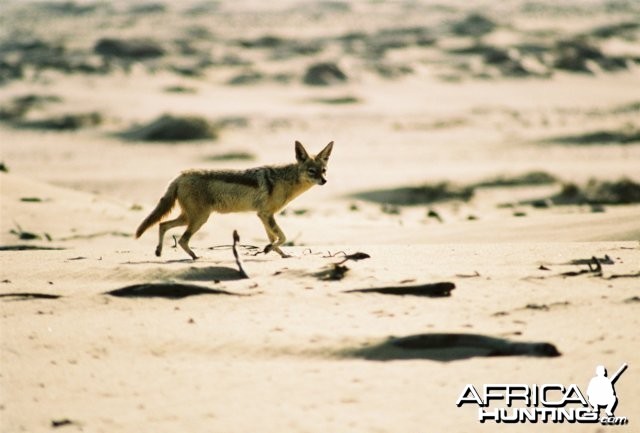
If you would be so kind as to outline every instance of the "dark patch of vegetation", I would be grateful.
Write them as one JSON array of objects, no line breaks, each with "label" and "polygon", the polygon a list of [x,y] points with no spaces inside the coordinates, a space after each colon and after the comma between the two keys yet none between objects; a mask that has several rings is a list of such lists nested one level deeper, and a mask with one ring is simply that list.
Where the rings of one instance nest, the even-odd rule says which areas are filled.
[{"label": "dark patch of vegetation", "polygon": [[203,71],[204,67],[200,63],[195,65],[172,65],[168,68],[177,74],[187,77],[200,77],[203,75]]},{"label": "dark patch of vegetation", "polygon": [[630,40],[634,39],[636,33],[640,28],[640,24],[636,21],[627,21],[618,23],[605,25],[595,28],[590,32],[590,36],[601,38],[606,38],[619,37]]},{"label": "dark patch of vegetation", "polygon": [[88,127],[92,127],[100,125],[103,121],[103,116],[97,112],[87,113],[67,114],[40,120],[27,121],[23,121],[16,124],[18,127],[35,129],[52,130],[62,131],[75,130]]},{"label": "dark patch of vegetation", "polygon": [[557,205],[577,204],[606,205],[614,205],[640,203],[640,184],[626,178],[615,181],[599,181],[595,179],[591,179],[585,186],[581,187],[572,183],[565,184],[560,193],[551,197],[550,200]]},{"label": "dark patch of vegetation", "polygon": [[480,37],[492,32],[497,28],[497,24],[491,19],[479,13],[472,13],[461,20],[451,24],[451,29],[454,34],[461,36]]},{"label": "dark patch of vegetation", "polygon": [[343,96],[341,97],[334,97],[316,98],[312,100],[315,102],[333,105],[339,105],[354,104],[362,102],[359,98],[352,96]]},{"label": "dark patch of vegetation", "polygon": [[451,296],[451,291],[455,288],[455,284],[450,282],[439,282],[441,283],[436,283],[408,286],[396,286],[360,289],[346,291],[346,293],[374,293],[401,296],[407,296],[442,297],[447,297]]},{"label": "dark patch of vegetation", "polygon": [[63,250],[66,248],[56,247],[50,247],[34,245],[26,244],[21,244],[17,245],[8,245],[0,246],[0,251],[23,251],[44,250]]},{"label": "dark patch of vegetation", "polygon": [[385,56],[386,52],[390,50],[407,48],[413,46],[419,46],[421,47],[433,45],[436,41],[429,28],[425,27],[396,27],[392,28],[383,28],[371,34],[360,32],[350,32],[339,37],[338,40],[343,45],[345,52],[352,54],[356,54],[366,58],[380,60]]},{"label": "dark patch of vegetation", "polygon": [[105,57],[111,57],[129,59],[136,59],[140,60],[160,57],[165,55],[166,51],[158,42],[148,39],[138,39],[136,38],[130,39],[108,38],[104,38],[97,41],[94,48],[95,53],[99,54]]},{"label": "dark patch of vegetation", "polygon": [[273,50],[273,58],[278,59],[284,59],[296,56],[306,56],[319,53],[324,47],[320,41],[307,41],[287,39],[276,36],[267,35],[255,39],[238,41],[242,47],[250,49],[269,49]]},{"label": "dark patch of vegetation", "polygon": [[143,4],[134,5],[129,8],[129,13],[134,14],[138,14],[143,15],[163,13],[167,11],[167,6],[162,3],[141,3]]},{"label": "dark patch of vegetation", "polygon": [[312,65],[307,69],[303,78],[303,82],[308,85],[315,86],[326,86],[346,82],[348,79],[347,75],[334,63],[323,62]]},{"label": "dark patch of vegetation", "polygon": [[163,89],[165,92],[170,93],[189,94],[193,94],[197,93],[197,89],[196,89],[192,87],[179,85],[175,85],[171,86],[168,86]]},{"label": "dark patch of vegetation", "polygon": [[24,74],[24,69],[21,63],[14,62],[10,62],[0,58],[0,85],[10,81],[19,79],[23,78]]},{"label": "dark patch of vegetation", "polygon": [[428,29],[424,27],[410,27],[406,28],[394,28],[382,29],[374,34],[367,37],[364,41],[366,49],[366,56],[379,58],[384,56],[388,50],[407,48],[413,46],[426,46],[433,45],[436,40]]},{"label": "dark patch of vegetation", "polygon": [[265,74],[257,71],[249,70],[250,71],[245,71],[231,78],[228,82],[228,84],[233,85],[247,85],[254,84],[258,83],[262,81],[266,78]]},{"label": "dark patch of vegetation", "polygon": [[625,58],[619,57],[606,57],[599,48],[586,40],[582,38],[575,38],[557,42],[554,52],[554,59],[553,66],[559,69],[575,72],[592,72],[589,62],[591,61],[596,63],[604,70],[611,71],[623,69],[627,67]]},{"label": "dark patch of vegetation", "polygon": [[517,186],[540,185],[552,184],[558,182],[558,179],[554,176],[546,172],[540,171],[534,171],[520,175],[508,177],[502,176],[497,177],[480,182],[474,185],[474,187],[506,187]]},{"label": "dark patch of vegetation", "polygon": [[543,142],[548,143],[556,143],[572,145],[601,145],[603,144],[626,145],[640,142],[640,131],[634,127],[627,127],[621,130],[608,130],[596,131],[583,134],[564,136],[548,139]]},{"label": "dark patch of vegetation", "polygon": [[0,172],[8,173],[9,171],[8,167],[4,162],[0,162]]},{"label": "dark patch of vegetation", "polygon": [[395,64],[387,62],[380,61],[372,64],[370,67],[372,70],[382,77],[388,79],[396,79],[413,73],[414,69],[410,65],[402,64]]},{"label": "dark patch of vegetation", "polygon": [[212,139],[216,139],[219,133],[218,128],[205,118],[197,116],[182,116],[164,115],[152,121],[148,124],[140,127],[134,128],[122,134],[126,138],[132,140],[165,142]]},{"label": "dark patch of vegetation", "polygon": [[40,108],[49,103],[59,102],[62,100],[59,96],[47,95],[28,94],[26,95],[16,97],[10,100],[8,104],[0,106],[0,119],[9,120],[19,119],[23,117],[31,110],[35,108]]},{"label": "dark patch of vegetation", "polygon": [[29,292],[25,293],[4,293],[0,294],[0,298],[7,298],[15,300],[22,300],[43,299],[57,299],[61,297],[60,295],[47,294],[43,293],[38,293]]},{"label": "dark patch of vegetation", "polygon": [[384,361],[411,359],[425,359],[444,362],[465,359],[480,356],[484,357],[507,356],[521,356],[554,357],[562,355],[554,345],[546,342],[516,342],[505,339],[473,334],[436,333],[411,335],[406,337],[391,337],[379,343],[345,351],[343,355],[371,360]]},{"label": "dark patch of vegetation", "polygon": [[519,50],[515,48],[505,48],[488,45],[480,42],[476,42],[470,46],[449,50],[450,53],[457,55],[477,55],[481,57],[484,63],[497,68],[502,76],[511,77],[542,76],[548,76],[549,72],[536,71],[532,70],[524,65]]},{"label": "dark patch of vegetation", "polygon": [[268,36],[263,36],[256,39],[248,40],[242,40],[238,42],[242,47],[247,48],[253,49],[258,48],[275,48],[287,43],[287,40],[276,36],[266,35]]},{"label": "dark patch of vegetation", "polygon": [[105,4],[98,2],[85,3],[79,4],[73,1],[56,2],[50,1],[44,1],[38,2],[36,4],[40,12],[43,12],[49,15],[67,15],[76,16],[85,15],[96,12],[97,10],[108,7],[106,3]]},{"label": "dark patch of vegetation", "polygon": [[31,66],[37,71],[52,69],[68,73],[76,72],[87,73],[103,73],[108,71],[107,65],[94,62],[85,53],[69,51],[64,44],[57,42],[51,42],[36,38],[22,36],[11,39],[0,44],[0,65],[0,80],[5,81],[23,78],[26,67]]},{"label": "dark patch of vegetation", "polygon": [[211,289],[200,285],[173,283],[147,283],[128,286],[104,293],[111,296],[128,298],[145,297],[157,297],[169,299],[179,299],[191,296],[208,294],[217,295],[225,295],[238,296],[237,294],[219,289]]},{"label": "dark patch of vegetation", "polygon": [[250,122],[249,118],[241,116],[230,116],[226,117],[223,117],[217,120],[216,125],[222,128],[245,128],[249,126]]},{"label": "dark patch of vegetation", "polygon": [[473,195],[474,191],[473,187],[463,186],[456,186],[446,182],[442,182],[434,185],[426,185],[414,187],[404,187],[386,190],[378,190],[359,193],[355,195],[356,198],[381,203],[393,205],[411,205],[426,204],[443,201],[456,200],[468,201]]},{"label": "dark patch of vegetation", "polygon": [[614,114],[618,114],[633,113],[640,112],[640,101],[635,101],[637,102],[632,102],[615,107],[611,112]]},{"label": "dark patch of vegetation", "polygon": [[212,155],[205,158],[206,161],[224,162],[225,161],[251,161],[256,159],[255,155],[248,152],[234,151],[235,152],[230,152]]}]

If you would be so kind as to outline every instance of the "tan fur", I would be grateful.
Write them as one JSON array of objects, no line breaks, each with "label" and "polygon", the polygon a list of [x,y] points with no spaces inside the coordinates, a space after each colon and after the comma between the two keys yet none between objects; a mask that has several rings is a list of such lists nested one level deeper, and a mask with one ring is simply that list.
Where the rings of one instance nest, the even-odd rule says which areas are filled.
[{"label": "tan fur", "polygon": [[315,185],[327,183],[324,177],[329,156],[332,150],[333,142],[329,143],[317,156],[313,157],[308,154],[301,143],[295,141],[296,163],[279,166],[267,166],[244,170],[186,170],[171,182],[166,192],[150,215],[141,223],[136,232],[136,237],[140,237],[149,227],[158,222],[169,213],[177,200],[182,211],[176,219],[160,223],[158,244],[156,248],[156,255],[161,256],[164,235],[170,228],[187,225],[186,229],[178,243],[193,259],[198,258],[188,245],[190,239],[208,219],[212,212],[222,213],[255,211],[262,222],[270,242],[265,248],[265,252],[274,251],[287,258],[280,248],[287,238],[275,221],[274,214],[283,208],[292,200]]}]

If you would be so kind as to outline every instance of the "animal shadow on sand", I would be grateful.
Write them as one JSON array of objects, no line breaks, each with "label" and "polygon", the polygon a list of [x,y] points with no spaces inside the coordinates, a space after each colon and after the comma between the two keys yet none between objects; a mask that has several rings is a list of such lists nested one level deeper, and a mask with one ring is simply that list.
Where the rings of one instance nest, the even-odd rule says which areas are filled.
[{"label": "animal shadow on sand", "polygon": [[343,351],[344,356],[376,361],[384,361],[420,359],[445,362],[476,357],[519,356],[554,357],[562,355],[554,345],[546,342],[516,342],[505,339],[475,334],[451,333],[428,333],[412,335],[404,337],[391,337],[381,342],[354,349]]},{"label": "animal shadow on sand", "polygon": [[[190,281],[217,282],[224,281],[233,281],[247,278],[246,274],[235,268],[223,266],[217,266],[197,267],[193,266],[186,270],[173,271],[165,269],[158,268],[158,272],[162,274],[164,279],[172,278]],[[186,260],[164,261],[125,262],[125,264],[130,265],[155,264],[166,265],[178,263],[193,263],[192,259],[184,259]]]}]

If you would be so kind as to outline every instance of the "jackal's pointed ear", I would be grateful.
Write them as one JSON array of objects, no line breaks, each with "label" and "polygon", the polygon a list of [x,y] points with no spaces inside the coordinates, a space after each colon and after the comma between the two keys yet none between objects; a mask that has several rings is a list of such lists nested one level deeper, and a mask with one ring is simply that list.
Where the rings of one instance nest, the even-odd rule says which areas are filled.
[{"label": "jackal's pointed ear", "polygon": [[327,162],[332,150],[334,142],[332,140],[315,158],[321,160],[326,163]]},{"label": "jackal's pointed ear", "polygon": [[296,160],[301,163],[304,162],[310,158],[309,155],[302,144],[298,141],[296,141],[295,144],[295,150]]}]

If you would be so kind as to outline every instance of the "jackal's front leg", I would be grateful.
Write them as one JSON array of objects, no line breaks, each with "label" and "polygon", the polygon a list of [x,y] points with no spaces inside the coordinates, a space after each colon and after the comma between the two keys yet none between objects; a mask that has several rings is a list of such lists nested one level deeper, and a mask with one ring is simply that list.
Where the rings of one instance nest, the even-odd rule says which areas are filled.
[{"label": "jackal's front leg", "polygon": [[262,222],[270,242],[270,244],[265,247],[264,252],[267,253],[272,250],[278,253],[283,258],[291,257],[286,254],[280,249],[280,245],[284,244],[286,240],[286,236],[277,224],[273,214],[260,213],[258,215]]}]

